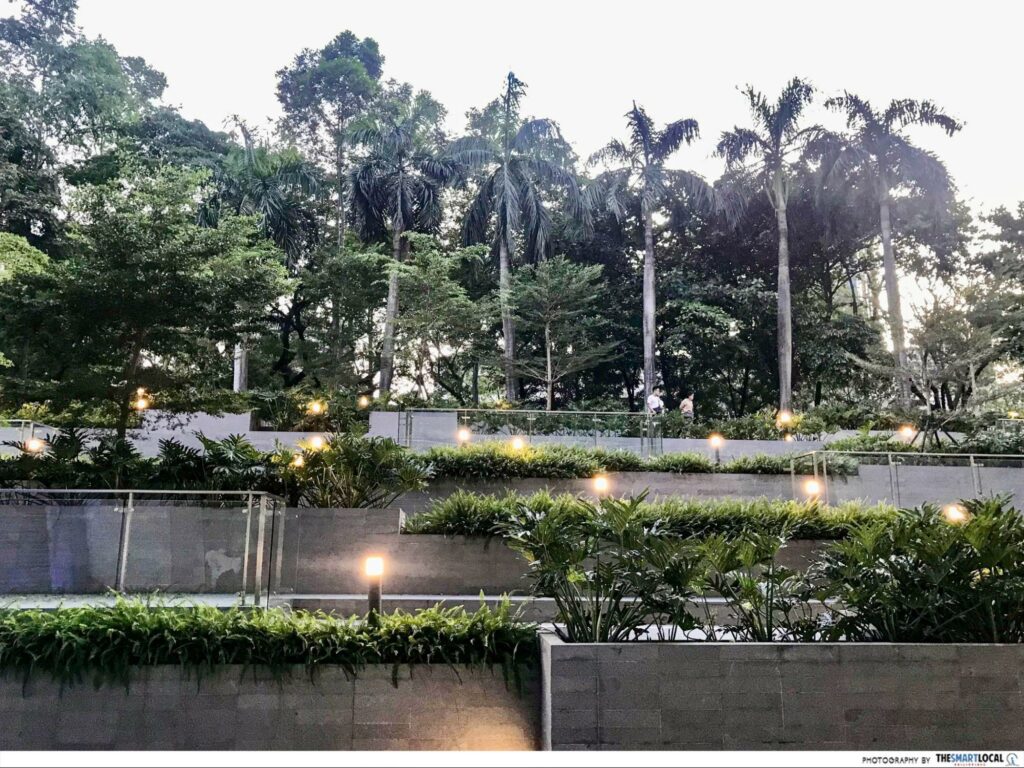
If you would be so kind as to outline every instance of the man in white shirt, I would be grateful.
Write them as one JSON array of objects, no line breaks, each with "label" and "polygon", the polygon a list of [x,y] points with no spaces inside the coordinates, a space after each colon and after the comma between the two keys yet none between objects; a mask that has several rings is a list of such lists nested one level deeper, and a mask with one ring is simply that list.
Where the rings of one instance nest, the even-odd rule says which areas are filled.
[{"label": "man in white shirt", "polygon": [[656,387],[648,397],[646,402],[648,411],[652,414],[658,415],[663,413],[665,409],[665,405],[662,397],[663,391],[660,387]]},{"label": "man in white shirt", "polygon": [[691,421],[694,419],[694,394],[690,394],[680,402],[680,411],[684,419]]}]

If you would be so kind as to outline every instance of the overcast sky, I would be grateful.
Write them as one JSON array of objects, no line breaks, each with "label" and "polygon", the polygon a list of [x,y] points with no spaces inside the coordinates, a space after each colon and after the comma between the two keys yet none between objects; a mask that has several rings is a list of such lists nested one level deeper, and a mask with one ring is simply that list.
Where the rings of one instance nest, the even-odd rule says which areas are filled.
[{"label": "overcast sky", "polygon": [[[1024,101],[1020,98],[1024,5],[1016,2],[807,2],[792,0],[773,2],[585,2],[517,0],[503,16],[494,2],[451,0],[420,2],[353,0],[80,0],[80,23],[89,36],[103,35],[125,55],[140,55],[169,76],[166,100],[217,128],[234,112],[256,122],[276,116],[275,72],[304,47],[319,47],[345,28],[377,40],[386,59],[385,74],[429,90],[447,106],[452,130],[463,128],[465,111],[495,97],[509,68],[530,86],[525,109],[534,116],[555,118],[582,157],[623,131],[623,115],[635,98],[660,122],[686,117],[700,120],[702,142],[679,153],[678,164],[714,177],[722,164],[710,154],[719,131],[747,121],[746,106],[736,88],[748,82],[772,96],[794,74],[811,80],[826,96],[848,88],[880,105],[894,97],[931,98],[967,124],[961,134],[949,139],[936,129],[915,130],[914,139],[945,157],[967,200],[984,209],[1024,199],[1024,154],[1020,151]],[[839,128],[838,117],[816,111],[811,116]]]}]

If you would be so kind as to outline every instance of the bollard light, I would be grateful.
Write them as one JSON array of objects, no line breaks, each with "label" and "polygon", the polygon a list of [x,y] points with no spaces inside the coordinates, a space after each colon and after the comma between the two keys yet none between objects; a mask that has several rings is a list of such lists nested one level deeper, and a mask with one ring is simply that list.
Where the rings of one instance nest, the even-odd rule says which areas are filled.
[{"label": "bollard light", "polygon": [[959,525],[968,522],[970,518],[970,514],[961,504],[950,504],[942,509],[942,514],[947,523],[954,525]]},{"label": "bollard light", "polygon": [[327,410],[327,405],[323,401],[317,400],[313,400],[308,403],[306,409],[307,415],[316,416],[323,415]]},{"label": "bollard light", "polygon": [[32,453],[41,453],[45,447],[45,441],[40,438],[32,436],[25,443],[25,451]]},{"label": "bollard light", "polygon": [[150,403],[148,399],[144,396],[140,396],[133,401],[132,405],[133,409],[140,412],[145,410],[149,408]]},{"label": "bollard light", "polygon": [[382,600],[382,579],[384,568],[384,562],[382,557],[378,556],[368,556],[365,561],[365,573],[368,580],[368,613],[380,613]]},{"label": "bollard light", "polygon": [[290,462],[290,466],[294,468],[300,468],[304,466],[304,458],[301,453],[294,455]]},{"label": "bollard light", "polygon": [[724,444],[724,438],[719,433],[713,433],[708,437],[709,444],[714,451],[716,465],[721,465],[721,449]]},{"label": "bollard light", "polygon": [[517,436],[511,440],[511,448],[517,451],[522,450],[525,446],[525,442],[522,438]]},{"label": "bollard light", "polygon": [[596,494],[603,495],[609,491],[610,487],[610,479],[605,475],[601,474],[593,477],[592,480],[593,488]]},{"label": "bollard light", "polygon": [[325,439],[319,435],[315,435],[309,439],[309,443],[310,449],[315,451],[319,451],[325,448],[326,444]]},{"label": "bollard light", "polygon": [[460,444],[467,443],[471,439],[472,435],[471,431],[466,427],[462,427],[458,429],[456,436],[457,440]]},{"label": "bollard light", "polygon": [[1007,416],[1011,419],[1017,419],[1020,417],[1020,413],[1016,411],[1009,411]]},{"label": "bollard light", "polygon": [[371,403],[371,398],[365,394],[358,397],[357,402],[357,406],[362,409],[369,407]]},{"label": "bollard light", "polygon": [[793,421],[793,413],[787,410],[782,410],[777,414],[776,421],[776,425],[780,428],[790,425]]},{"label": "bollard light", "polygon": [[899,432],[900,436],[906,439],[910,440],[914,438],[916,434],[916,430],[914,426],[909,424],[905,424],[899,427]]},{"label": "bollard light", "polygon": [[784,435],[783,440],[787,442],[793,442],[795,439],[793,435],[789,433],[788,433]]},{"label": "bollard light", "polygon": [[812,478],[807,480],[806,480],[803,486],[805,494],[810,497],[819,497],[822,491],[822,484],[816,479]]}]

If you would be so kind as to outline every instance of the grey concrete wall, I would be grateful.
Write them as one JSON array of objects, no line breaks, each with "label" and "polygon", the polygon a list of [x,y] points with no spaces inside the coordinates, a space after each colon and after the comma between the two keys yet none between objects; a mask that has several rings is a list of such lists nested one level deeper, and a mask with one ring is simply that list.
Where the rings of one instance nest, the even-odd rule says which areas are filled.
[{"label": "grey concrete wall", "polygon": [[398,687],[393,686],[391,667],[370,667],[350,681],[338,667],[321,669],[313,685],[299,666],[279,682],[265,670],[243,670],[222,666],[214,677],[186,680],[177,667],[150,667],[136,670],[130,687],[78,685],[60,692],[59,686],[40,674],[23,689],[20,679],[0,678],[0,750],[183,750],[429,750],[434,749],[533,750],[538,744],[538,702],[536,682],[529,680],[522,693],[506,686],[500,672],[459,669],[458,673],[442,665],[400,669]]},{"label": "grey concrete wall", "polygon": [[542,636],[542,736],[545,749],[649,750],[830,749],[972,750],[1024,744],[1024,645],[816,644],[703,643],[565,644],[552,635]]}]

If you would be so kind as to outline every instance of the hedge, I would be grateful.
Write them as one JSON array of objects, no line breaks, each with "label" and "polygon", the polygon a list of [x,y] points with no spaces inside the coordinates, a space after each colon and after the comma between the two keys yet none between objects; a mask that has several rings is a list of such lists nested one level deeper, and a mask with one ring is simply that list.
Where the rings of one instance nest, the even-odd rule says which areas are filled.
[{"label": "hedge", "polygon": [[[745,532],[785,533],[793,539],[838,539],[846,537],[854,525],[890,517],[896,512],[888,505],[868,505],[857,502],[848,502],[835,506],[827,506],[818,501],[746,500],[695,500],[675,498],[656,502],[646,502],[640,505],[640,514],[668,534],[681,537],[706,537],[714,535],[735,535]],[[546,513],[556,508],[574,510],[586,515],[586,505],[570,493],[554,496],[545,491],[526,496],[511,493],[497,497],[458,490],[449,497],[433,503],[426,511],[407,519],[403,531],[409,534],[432,534],[474,536],[493,536],[499,523],[506,521],[520,504],[538,513]]]},{"label": "hedge", "polygon": [[471,615],[462,608],[421,610],[413,614],[398,611],[362,619],[341,619],[321,613],[234,609],[223,611],[211,606],[177,607],[123,599],[108,607],[61,608],[53,611],[23,610],[0,610],[0,674],[15,674],[27,679],[34,674],[46,674],[63,684],[119,682],[127,685],[134,667],[172,665],[201,674],[225,665],[268,667],[279,675],[292,665],[303,665],[311,676],[323,665],[341,666],[350,677],[368,665],[398,665],[417,664],[442,664],[457,667],[501,667],[507,679],[519,680],[520,666],[531,663],[535,653],[535,628],[512,617],[507,601],[494,610],[484,606]]}]

